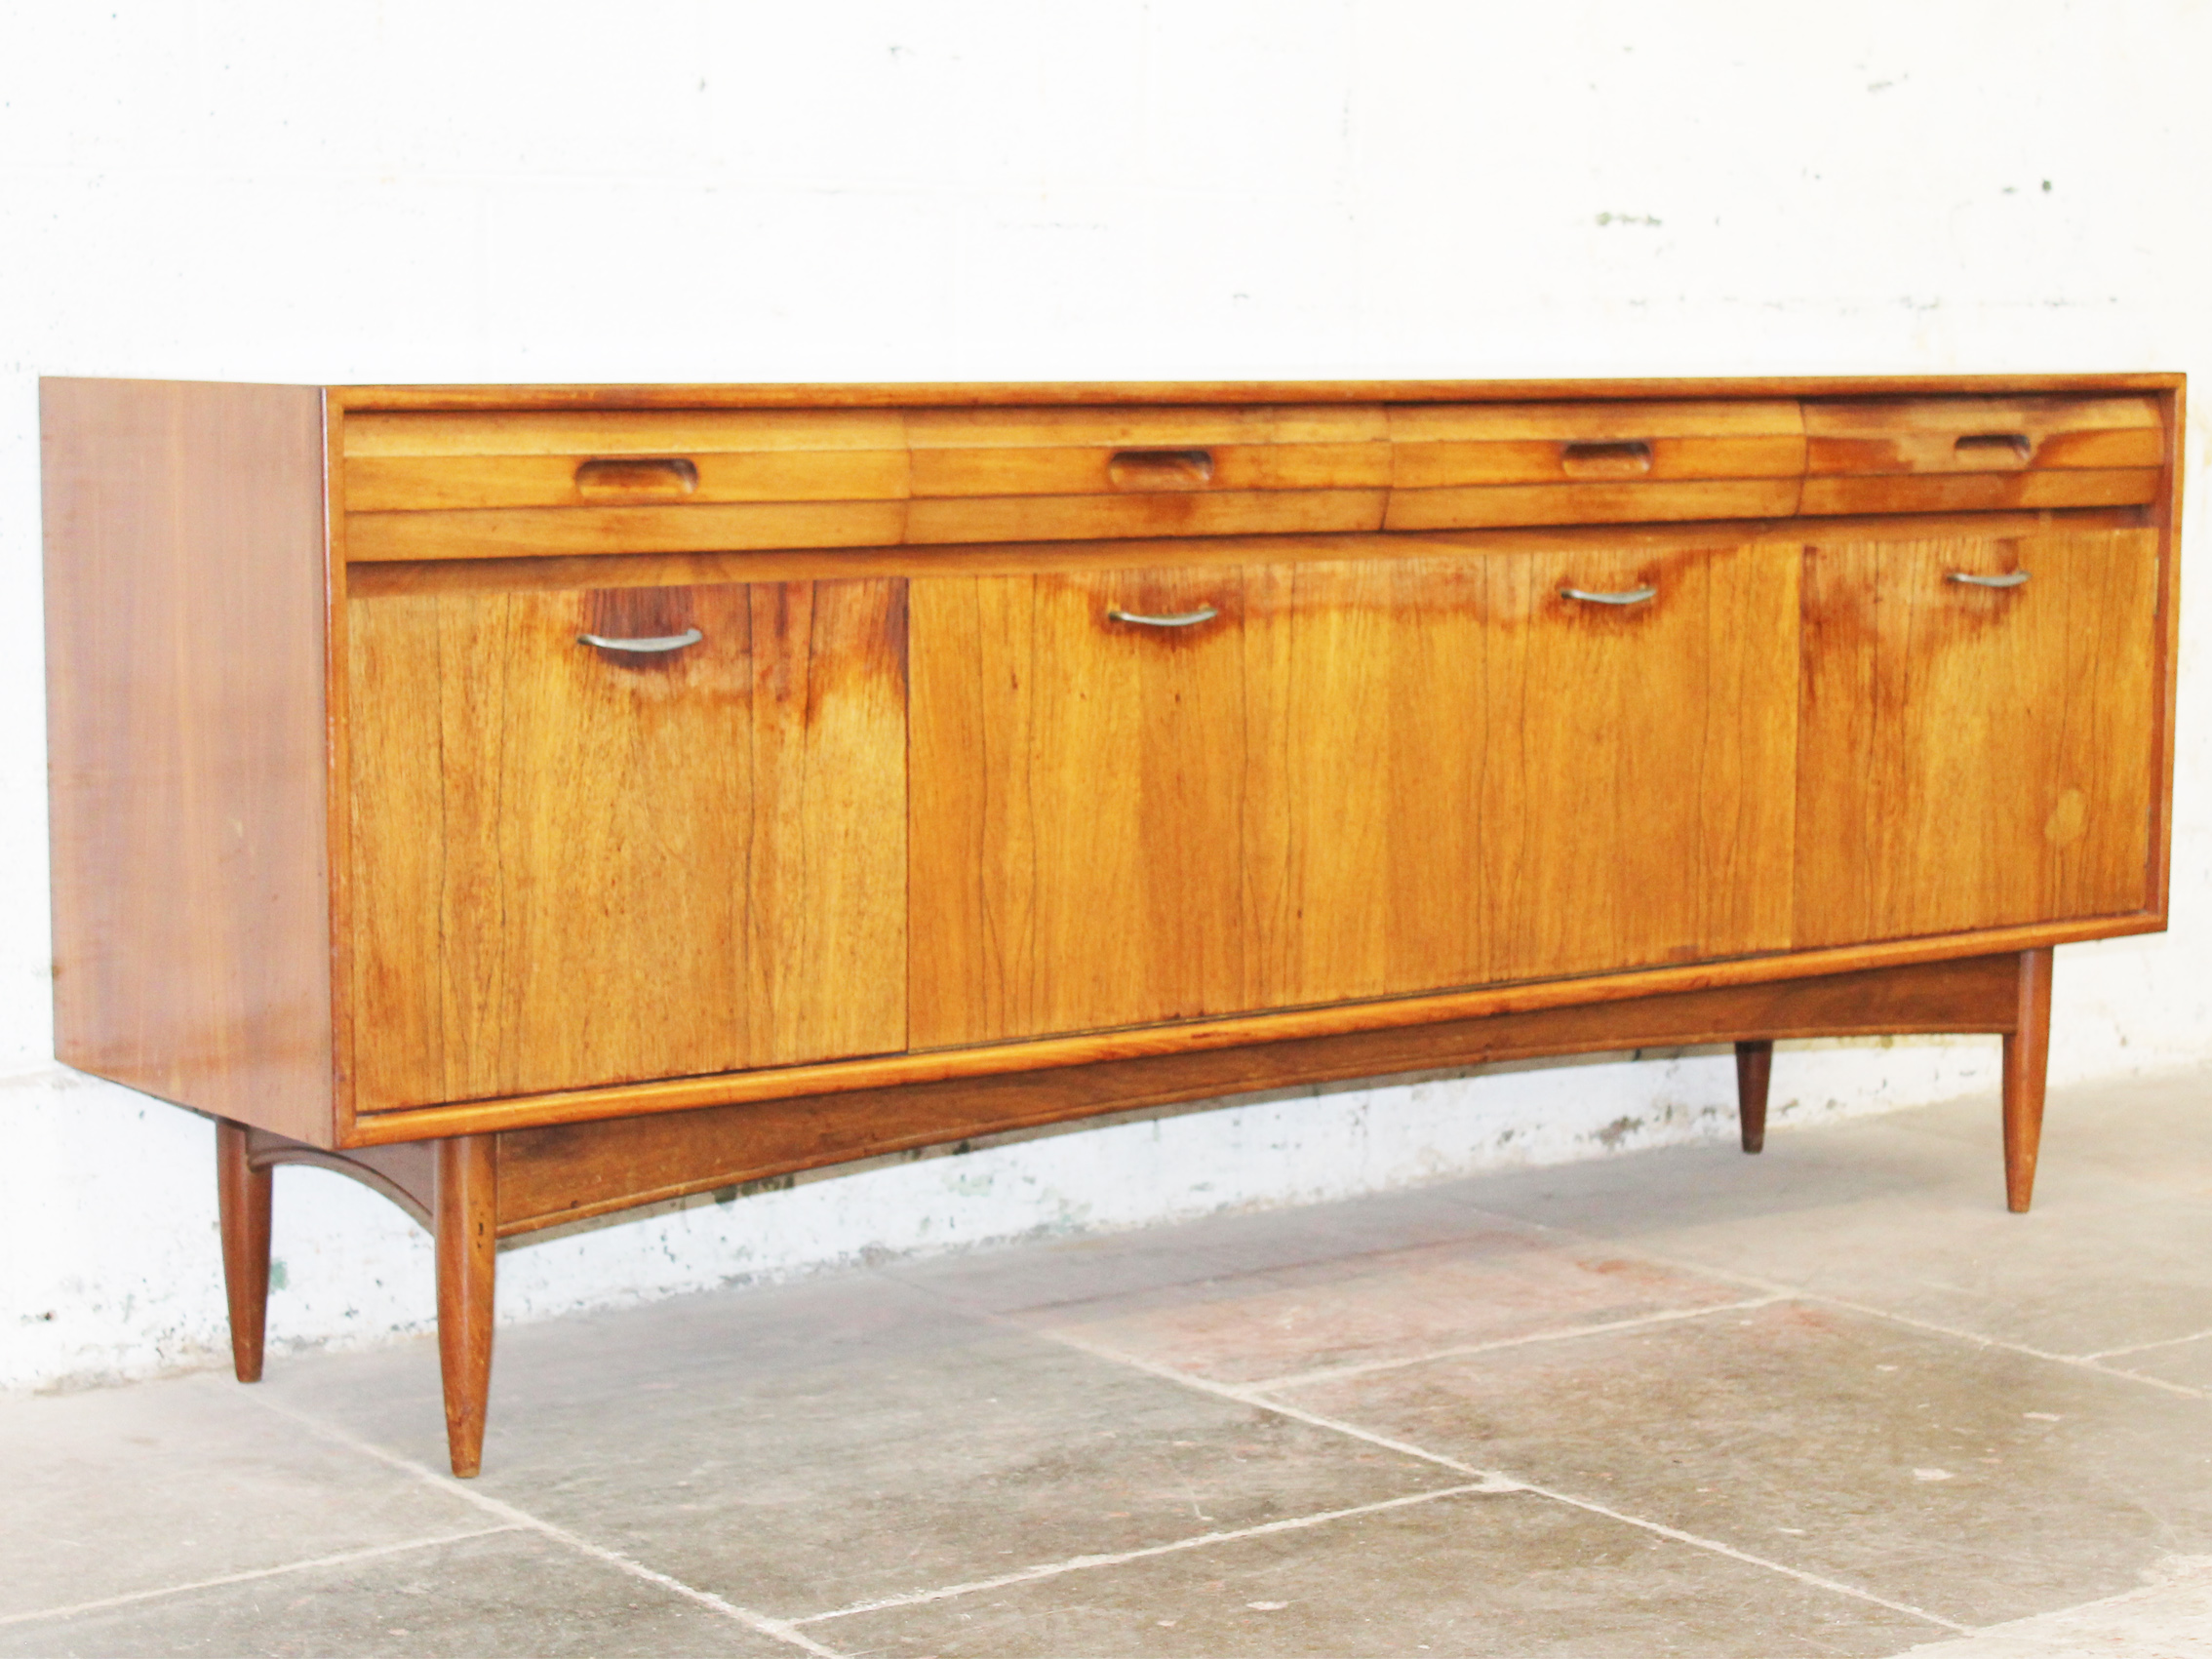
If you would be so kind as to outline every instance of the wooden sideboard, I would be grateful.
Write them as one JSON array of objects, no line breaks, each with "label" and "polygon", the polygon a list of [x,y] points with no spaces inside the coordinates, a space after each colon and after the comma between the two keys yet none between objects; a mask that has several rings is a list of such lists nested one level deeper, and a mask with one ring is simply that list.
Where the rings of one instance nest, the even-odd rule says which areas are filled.
[{"label": "wooden sideboard", "polygon": [[1758,1149],[1775,1039],[1913,1032],[2002,1033],[2004,1161],[2011,1207],[2028,1207],[2039,1129],[2054,945],[2165,926],[2183,378],[2135,375],[1988,379],[1323,384],[315,388],[52,379],[43,388],[57,1028],[62,1060],[217,1119],[223,1246],[238,1375],[261,1369],[272,1165],[318,1163],[375,1185],[434,1231],[451,1458],[464,1476],[480,1461],[499,1238],[811,1166],[1138,1106],[1510,1057],[1732,1042],[1746,1150]]}]

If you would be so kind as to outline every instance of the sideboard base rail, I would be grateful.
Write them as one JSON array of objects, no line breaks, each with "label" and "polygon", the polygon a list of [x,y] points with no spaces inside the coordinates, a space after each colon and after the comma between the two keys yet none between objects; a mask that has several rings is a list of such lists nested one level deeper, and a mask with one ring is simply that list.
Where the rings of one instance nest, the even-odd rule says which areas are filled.
[{"label": "sideboard base rail", "polygon": [[271,1169],[282,1163],[326,1167],[363,1181],[397,1204],[436,1238],[440,1352],[454,1474],[472,1477],[480,1468],[492,1353],[497,1240],[601,1214],[887,1153],[1151,1106],[1297,1085],[1503,1060],[1647,1047],[1734,1044],[1743,1150],[1762,1147],[1773,1042],[1780,1039],[1933,1033],[1992,1033],[2003,1037],[2002,1135],[2008,1207],[2024,1213],[2032,1199],[2047,1064],[2052,952],[2043,950],[1695,992],[1233,1049],[1153,1056],[1029,1073],[330,1152],[221,1119],[217,1124],[218,1197],[236,1375],[246,1383],[261,1376],[270,1243]]}]

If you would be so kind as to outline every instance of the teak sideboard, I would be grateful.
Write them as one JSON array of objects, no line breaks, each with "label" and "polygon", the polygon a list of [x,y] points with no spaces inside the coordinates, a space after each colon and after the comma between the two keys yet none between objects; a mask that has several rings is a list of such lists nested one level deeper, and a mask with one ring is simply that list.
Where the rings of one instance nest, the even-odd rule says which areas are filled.
[{"label": "teak sideboard", "polygon": [[2166,924],[2183,377],[2125,375],[1995,378],[1453,383],[321,388],[56,379],[43,386],[57,1028],[63,1061],[213,1117],[237,1374],[260,1374],[273,1165],[320,1164],[367,1180],[433,1230],[452,1465],[479,1467],[498,1239],[822,1165],[1140,1106],[1509,1057],[1733,1042],[1746,1150],[1759,1147],[1775,1039],[1914,1032],[2001,1033],[2008,1202],[2028,1207],[2041,1113],[2054,946]]}]

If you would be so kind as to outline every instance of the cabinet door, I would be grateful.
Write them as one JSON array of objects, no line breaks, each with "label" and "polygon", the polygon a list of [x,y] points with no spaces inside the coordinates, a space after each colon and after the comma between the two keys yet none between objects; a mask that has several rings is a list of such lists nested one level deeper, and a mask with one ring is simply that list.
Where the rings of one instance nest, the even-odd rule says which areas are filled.
[{"label": "cabinet door", "polygon": [[[1247,1002],[1241,836],[1246,730],[1241,643],[1242,594],[1236,570],[915,578],[912,582],[911,1039],[917,1048],[1185,1017],[1239,1007]],[[1117,622],[1108,612],[1170,618],[1209,609],[1219,614],[1188,627]]]},{"label": "cabinet door", "polygon": [[[860,580],[559,592],[453,591],[357,600],[350,605],[354,1076],[358,1111],[480,1098],[901,1049],[905,1040],[905,785],[904,583]],[[663,652],[604,649],[578,640],[675,638],[695,627],[697,643]]]},{"label": "cabinet door", "polygon": [[[1684,552],[1587,549],[1068,574],[929,578],[913,583],[912,1040],[926,1047],[1361,999],[1780,948],[1788,941],[1795,698],[1796,548],[1720,548]],[[1215,612],[1188,629],[1113,620],[1113,612],[1165,616]],[[1637,605],[1564,598],[1567,586],[1600,593],[1656,589]]]},{"label": "cabinet door", "polygon": [[[1846,543],[1807,547],[1796,938],[1806,946],[2133,912],[2149,903],[2154,719],[2153,679],[2157,538],[2153,530],[2117,530],[2020,537]],[[2023,572],[2028,580],[2004,587],[1955,580],[1955,576],[2009,577]]]}]

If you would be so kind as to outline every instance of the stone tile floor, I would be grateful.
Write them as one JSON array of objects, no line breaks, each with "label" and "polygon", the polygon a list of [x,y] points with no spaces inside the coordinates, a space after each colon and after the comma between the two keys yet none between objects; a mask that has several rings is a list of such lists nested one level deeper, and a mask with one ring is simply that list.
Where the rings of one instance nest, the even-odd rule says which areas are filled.
[{"label": "stone tile floor", "polygon": [[1712,1146],[1469,1180],[1346,1204],[958,1257],[501,1331],[484,1477],[446,1479],[433,1345],[277,1361],[255,1389],[208,1374],[90,1394],[0,1400],[0,1654],[816,1655],[1919,1655],[1949,1659],[2212,1656],[2212,1074],[2053,1094],[2035,1213],[2003,1212],[1994,1102],[1982,1100],[1773,1136],[1760,1159]]}]

